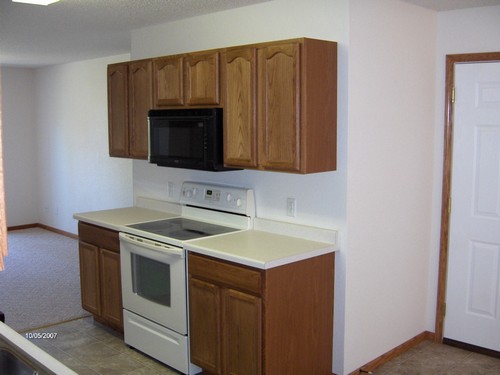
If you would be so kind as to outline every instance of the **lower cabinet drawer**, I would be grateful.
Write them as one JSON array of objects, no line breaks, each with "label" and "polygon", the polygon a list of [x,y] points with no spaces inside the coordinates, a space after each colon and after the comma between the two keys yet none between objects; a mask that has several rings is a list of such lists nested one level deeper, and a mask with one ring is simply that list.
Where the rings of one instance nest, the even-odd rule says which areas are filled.
[{"label": "lower cabinet drawer", "polygon": [[260,270],[228,262],[222,260],[218,260],[201,255],[189,253],[188,266],[188,272],[198,278],[210,281],[220,285],[249,292],[260,296],[262,292],[262,274]]},{"label": "lower cabinet drawer", "polygon": [[119,252],[120,243],[119,242],[119,236],[118,232],[105,228],[89,224],[79,221],[78,226],[78,230],[79,240],[85,242],[90,243],[99,247],[107,249],[112,251]]}]

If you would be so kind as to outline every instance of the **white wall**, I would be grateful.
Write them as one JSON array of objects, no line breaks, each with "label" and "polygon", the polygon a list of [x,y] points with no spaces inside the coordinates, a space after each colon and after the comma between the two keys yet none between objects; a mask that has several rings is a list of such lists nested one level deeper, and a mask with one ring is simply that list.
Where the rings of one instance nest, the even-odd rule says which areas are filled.
[{"label": "white wall", "polygon": [[434,91],[437,20],[437,13],[395,0],[351,0],[350,6],[349,74],[348,93],[349,99],[347,213],[348,243],[346,269],[345,372],[350,372],[428,329],[426,321],[430,250],[430,225],[434,150],[433,137],[435,102]]},{"label": "white wall", "polygon": [[[339,171],[306,176],[280,173],[249,171],[214,173],[158,167],[139,160],[134,162],[134,195],[153,195],[158,198],[167,199],[167,181],[173,182],[178,195],[181,182],[190,179],[247,185],[255,188],[259,216],[310,223],[328,227],[336,227],[341,222],[344,213],[345,179],[345,139],[346,125],[345,121],[346,55],[346,29],[347,7],[345,1],[318,0],[306,2],[299,0],[276,0],[270,2],[136,30],[132,34],[132,58],[136,59],[234,45],[306,36],[338,41],[340,45],[339,70]],[[286,196],[297,197],[297,217],[293,219],[285,216]],[[310,194],[311,186],[317,187],[318,195]]]},{"label": "white wall", "polygon": [[37,154],[35,160],[38,171],[38,210],[41,223],[69,232],[77,233],[77,223],[72,218],[73,213],[132,205],[132,161],[127,159],[110,158],[108,151],[107,104],[107,87],[106,70],[107,64],[128,59],[129,54],[41,68],[36,70],[34,88],[36,100]]},{"label": "white wall", "polygon": [[[132,58],[136,59],[229,46],[299,37],[309,37],[337,41],[339,45],[338,134],[338,171],[308,175],[299,175],[254,171],[225,172],[221,173],[193,171],[153,166],[141,161],[134,161],[134,196],[151,196],[162,199],[168,199],[167,182],[174,183],[175,191],[174,198],[178,198],[180,184],[185,180],[198,180],[247,186],[256,189],[257,216],[338,229],[341,233],[341,240],[345,238],[345,219],[347,131],[347,74],[348,0],[335,1],[327,0],[275,0],[269,2],[136,30],[132,34]],[[336,290],[334,367],[336,373],[342,374],[343,353],[344,283],[344,252],[339,252],[336,259]],[[295,218],[286,217],[286,197],[295,197],[297,201],[297,214]]]},{"label": "white wall", "polygon": [[35,109],[35,94],[33,89],[35,80],[35,75],[33,69],[2,67],[2,105],[3,111],[2,116],[3,145],[5,181],[7,226],[12,226],[35,223],[39,221],[37,205],[38,197],[37,156],[37,131]]},{"label": "white wall", "polygon": [[108,158],[106,66],[110,63],[126,60],[130,58],[129,54],[117,56],[34,69],[2,67],[3,134],[7,215],[7,226],[40,223],[72,233],[78,232],[76,222],[71,216],[76,212],[80,212],[133,205],[132,161],[127,159]]}]

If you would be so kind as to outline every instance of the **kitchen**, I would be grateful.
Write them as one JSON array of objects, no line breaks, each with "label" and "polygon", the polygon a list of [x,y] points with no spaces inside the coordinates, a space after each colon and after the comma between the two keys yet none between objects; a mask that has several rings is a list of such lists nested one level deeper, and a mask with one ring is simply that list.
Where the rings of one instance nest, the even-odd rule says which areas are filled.
[{"label": "kitchen", "polygon": [[[444,80],[442,56],[447,53],[496,50],[498,7],[473,9],[440,13],[397,1],[385,1],[367,4],[355,1],[272,1],[247,7],[135,30],[132,34],[131,53],[37,69],[5,68],[2,72],[3,86],[17,88],[10,98],[4,96],[16,110],[29,135],[36,128],[37,136],[22,136],[23,153],[6,162],[6,171],[26,181],[37,175],[37,184],[15,183],[17,213],[9,213],[14,221],[43,223],[76,234],[76,222],[71,219],[73,213],[131,205],[139,195],[169,201],[168,185],[175,198],[179,197],[183,180],[196,180],[254,187],[258,216],[339,230],[340,241],[336,272],[334,365],[336,374],[348,373],[424,331],[434,331],[436,269],[437,265],[442,126],[442,84]],[[339,45],[338,146],[338,166],[336,172],[302,175],[255,171],[238,171],[227,174],[163,169],[145,162],[108,158],[105,66],[111,63],[134,59],[302,36],[337,41]],[[297,209],[295,219],[286,215],[286,197],[296,197]],[[196,38],[180,38],[178,30],[189,30]],[[482,45],[475,43],[483,31],[492,37],[481,37]],[[398,82],[397,75],[405,78],[405,84]]]}]

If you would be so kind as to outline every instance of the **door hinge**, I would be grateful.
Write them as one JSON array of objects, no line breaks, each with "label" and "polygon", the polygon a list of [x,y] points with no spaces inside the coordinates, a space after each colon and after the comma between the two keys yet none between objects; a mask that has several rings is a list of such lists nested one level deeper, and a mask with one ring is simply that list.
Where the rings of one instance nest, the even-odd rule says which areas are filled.
[{"label": "door hinge", "polygon": [[454,103],[455,103],[455,87],[453,87],[451,93],[451,102]]}]

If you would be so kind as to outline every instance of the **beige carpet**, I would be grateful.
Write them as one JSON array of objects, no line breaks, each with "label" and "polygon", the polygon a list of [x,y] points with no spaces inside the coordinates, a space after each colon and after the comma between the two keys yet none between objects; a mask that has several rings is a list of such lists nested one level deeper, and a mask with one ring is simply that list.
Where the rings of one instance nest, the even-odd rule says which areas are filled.
[{"label": "beige carpet", "polygon": [[90,314],[81,308],[79,272],[78,241],[40,228],[31,228],[22,230],[10,231],[8,235],[9,247],[9,254],[5,259],[5,270],[0,273],[0,311],[4,312],[7,324],[18,332],[24,332],[37,328],[89,315]]}]

